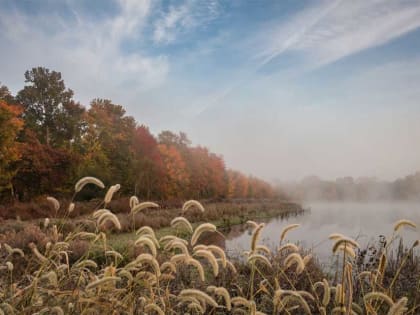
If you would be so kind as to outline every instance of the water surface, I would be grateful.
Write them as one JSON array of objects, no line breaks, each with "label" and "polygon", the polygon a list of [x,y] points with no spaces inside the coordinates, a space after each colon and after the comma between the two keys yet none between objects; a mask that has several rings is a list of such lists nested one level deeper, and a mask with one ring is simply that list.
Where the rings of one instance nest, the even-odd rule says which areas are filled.
[{"label": "water surface", "polygon": [[[414,221],[420,228],[420,203],[398,203],[316,203],[304,205],[310,210],[301,215],[270,219],[262,233],[261,240],[264,244],[272,248],[277,246],[282,229],[289,224],[296,223],[302,224],[299,228],[291,231],[287,236],[287,240],[300,244],[304,247],[313,250],[322,263],[326,264],[330,262],[332,242],[327,237],[332,233],[340,233],[356,239],[363,246],[377,243],[380,235],[388,236],[392,234],[394,223],[400,219],[408,219]],[[243,226],[236,226],[227,235],[225,244],[228,252],[236,254],[244,250],[248,250],[250,246],[251,232]],[[420,238],[420,231],[404,228],[401,234],[404,239],[404,244],[411,245],[413,241]]]}]

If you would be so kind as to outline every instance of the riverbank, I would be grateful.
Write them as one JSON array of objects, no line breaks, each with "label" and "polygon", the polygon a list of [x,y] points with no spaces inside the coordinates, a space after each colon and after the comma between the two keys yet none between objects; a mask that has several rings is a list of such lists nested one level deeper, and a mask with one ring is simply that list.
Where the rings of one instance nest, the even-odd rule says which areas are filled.
[{"label": "riverbank", "polygon": [[[102,205],[96,200],[90,202],[77,203],[74,211],[69,214],[64,211],[55,212],[50,208],[46,210],[41,206],[37,209],[42,209],[43,218],[25,220],[19,219],[12,219],[0,220],[0,234],[5,242],[10,242],[21,248],[26,248],[31,241],[43,246],[46,242],[45,229],[45,219],[48,218],[49,226],[56,225],[60,234],[68,234],[76,231],[95,232],[97,228],[91,214]],[[260,220],[297,214],[305,211],[299,204],[282,200],[268,199],[266,200],[239,200],[202,203],[207,211],[203,212],[197,210],[191,211],[187,214],[188,219],[194,226],[202,222],[211,222],[225,232],[232,226],[245,223],[249,220]],[[134,231],[143,226],[148,226],[152,228],[161,236],[174,232],[169,223],[180,214],[182,205],[176,206],[165,204],[160,208],[146,209],[134,216],[130,214],[128,198],[123,198],[112,202],[106,207],[116,214],[122,228],[118,230],[110,223],[104,224],[101,228],[107,235],[108,240],[111,246],[124,252],[136,236]],[[83,245],[76,252],[82,254]],[[66,209],[66,204],[62,203],[62,208]],[[10,213],[8,217],[14,217]]]},{"label": "riverbank", "polygon": [[[281,231],[280,248],[272,250],[264,246],[262,236],[267,226],[255,223],[247,224],[252,236],[247,248],[252,250],[242,252],[239,257],[233,257],[211,241],[211,235],[217,235],[221,232],[211,222],[218,224],[221,229],[229,227],[223,220],[205,221],[197,220],[192,223],[193,230],[187,217],[214,216],[233,208],[207,205],[204,213],[195,209],[188,210],[177,229],[144,229],[134,245],[133,239],[122,239],[128,235],[134,237],[136,232],[115,234],[110,226],[103,227],[103,232],[79,233],[75,230],[65,232],[72,220],[67,218],[54,219],[26,225],[21,232],[13,234],[3,234],[0,238],[0,308],[8,313],[31,314],[35,313],[78,314],[114,313],[183,314],[194,310],[194,314],[232,314],[236,313],[271,314],[297,313],[316,314],[350,313],[363,314],[368,313],[385,314],[395,305],[400,305],[411,315],[418,314],[419,263],[412,262],[412,250],[403,250],[399,256],[395,257],[385,251],[382,259],[385,263],[360,267],[359,260],[358,242],[338,234],[331,247],[335,249],[337,259],[346,265],[337,264],[334,275],[325,273],[312,253],[297,244],[287,243],[288,236],[298,231],[297,226],[291,225]],[[266,207],[264,211],[256,211],[249,204],[238,218],[241,220],[253,219],[247,214],[256,214],[260,219],[271,214],[286,215],[285,208],[281,211]],[[416,225],[409,221],[401,221],[393,230],[401,233],[403,228]],[[120,225],[119,219],[109,215],[107,219],[115,226]],[[177,215],[179,209],[167,209]],[[31,242],[22,248],[19,243]],[[164,234],[167,238],[159,239]]]}]

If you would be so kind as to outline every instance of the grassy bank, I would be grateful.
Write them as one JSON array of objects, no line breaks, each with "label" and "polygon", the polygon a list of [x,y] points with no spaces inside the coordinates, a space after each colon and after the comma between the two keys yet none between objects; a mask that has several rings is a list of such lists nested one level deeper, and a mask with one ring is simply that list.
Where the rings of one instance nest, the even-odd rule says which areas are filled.
[{"label": "grassy bank", "polygon": [[[327,274],[322,270],[314,254],[287,241],[287,233],[298,225],[288,226],[282,231],[278,248],[273,252],[259,241],[264,224],[254,222],[277,216],[286,216],[302,211],[298,205],[270,200],[262,202],[211,203],[203,207],[197,202],[186,203],[191,207],[144,209],[135,215],[138,203],[131,204],[132,212],[122,211],[115,214],[106,210],[97,210],[89,215],[23,222],[14,220],[2,225],[0,237],[0,310],[6,314],[181,314],[375,314],[418,314],[420,302],[420,261],[412,254],[418,242],[407,248],[402,248],[396,257],[388,248],[407,227],[415,227],[414,223],[404,220],[397,223],[382,247],[377,249],[372,264],[359,264],[364,252],[355,241],[343,235],[331,235],[332,254],[338,259],[334,275]],[[212,241],[222,230],[245,222],[253,232],[248,251],[240,257],[227,257],[224,249]]]}]

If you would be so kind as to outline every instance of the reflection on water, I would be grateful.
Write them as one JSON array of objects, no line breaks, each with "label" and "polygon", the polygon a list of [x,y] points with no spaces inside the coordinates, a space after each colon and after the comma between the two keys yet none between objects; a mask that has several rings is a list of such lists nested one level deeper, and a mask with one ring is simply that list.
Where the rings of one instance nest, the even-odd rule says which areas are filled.
[{"label": "reflection on water", "polygon": [[[340,233],[356,239],[363,246],[377,242],[380,235],[388,236],[392,234],[394,223],[400,219],[408,219],[414,221],[420,228],[420,204],[416,203],[344,203],[314,203],[306,206],[311,209],[302,215],[276,218],[267,222],[262,234],[261,241],[273,249],[278,243],[281,231],[286,226],[293,223],[301,223],[299,229],[292,230],[287,237],[290,242],[298,243],[304,247],[313,250],[323,263],[327,263],[331,255],[331,242],[327,237],[332,233]],[[225,244],[227,251],[232,254],[237,254],[244,250],[249,250],[251,234],[244,226],[236,226],[227,234]],[[404,239],[404,243],[411,245],[413,241],[420,238],[420,230],[409,230],[405,228],[401,233]]]}]

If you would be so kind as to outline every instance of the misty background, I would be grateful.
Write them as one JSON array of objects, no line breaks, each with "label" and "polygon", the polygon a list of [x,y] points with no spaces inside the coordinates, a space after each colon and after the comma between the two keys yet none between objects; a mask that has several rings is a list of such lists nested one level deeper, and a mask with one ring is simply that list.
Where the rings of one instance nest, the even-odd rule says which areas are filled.
[{"label": "misty background", "polygon": [[[386,196],[400,198],[401,185],[406,185],[410,196],[418,192],[418,174],[404,178],[420,169],[420,103],[420,1],[414,1],[227,1],[135,1],[123,0],[89,1],[20,1],[0,0],[0,81],[14,93],[21,88],[24,71],[36,66],[44,66],[61,72],[68,86],[76,92],[75,98],[87,106],[93,97],[106,98],[123,105],[136,120],[149,126],[154,134],[166,129],[186,131],[194,144],[202,144],[223,155],[228,167],[232,167],[277,183],[293,195],[308,198],[368,198],[358,195],[361,188],[371,197]],[[314,174],[324,180],[305,176]]]}]

